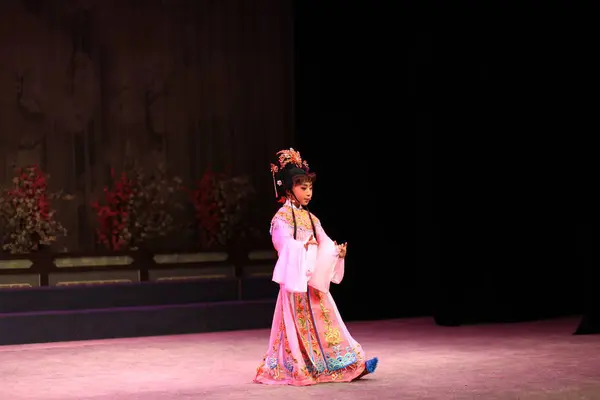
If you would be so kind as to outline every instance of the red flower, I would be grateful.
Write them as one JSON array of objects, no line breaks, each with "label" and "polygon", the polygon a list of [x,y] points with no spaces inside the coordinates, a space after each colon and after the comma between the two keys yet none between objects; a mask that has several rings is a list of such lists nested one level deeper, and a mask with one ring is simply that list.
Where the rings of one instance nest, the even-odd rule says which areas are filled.
[{"label": "red flower", "polygon": [[207,170],[198,181],[194,190],[189,191],[191,200],[193,205],[200,230],[200,240],[203,247],[208,248],[218,243],[220,227],[222,219],[222,213],[219,207],[219,197],[218,186],[219,182],[226,175]]},{"label": "red flower", "polygon": [[[113,183],[113,190],[106,186],[103,190],[106,204],[102,205],[97,201],[92,202],[91,206],[96,212],[98,219],[97,237],[99,242],[109,249],[114,250],[119,250],[124,244],[122,237],[129,212],[129,200],[135,189],[134,181],[129,179],[125,173],[122,173],[120,177]],[[111,177],[116,178],[115,170],[111,168]]]},{"label": "red flower", "polygon": [[3,250],[9,250],[13,253],[25,253],[38,249],[40,244],[50,244],[55,237],[67,233],[60,223],[53,219],[55,212],[51,209],[50,198],[54,195],[47,192],[47,184],[48,178],[38,165],[17,169],[12,180],[14,186],[3,193],[7,196],[6,206],[15,208],[8,218],[12,220],[10,225],[19,227],[19,240],[15,242],[12,235],[4,239]]}]

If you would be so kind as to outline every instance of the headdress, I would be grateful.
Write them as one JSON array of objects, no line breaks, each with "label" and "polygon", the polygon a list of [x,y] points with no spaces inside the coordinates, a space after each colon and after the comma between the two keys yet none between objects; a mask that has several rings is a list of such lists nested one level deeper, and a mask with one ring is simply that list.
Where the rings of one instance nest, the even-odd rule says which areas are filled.
[{"label": "headdress", "polygon": [[278,157],[278,165],[271,163],[271,169],[275,193],[275,197],[279,198],[281,202],[286,200],[284,194],[286,190],[291,190],[293,183],[293,177],[297,175],[306,175],[309,171],[308,163],[302,159],[300,153],[292,148],[281,150],[276,153]]}]

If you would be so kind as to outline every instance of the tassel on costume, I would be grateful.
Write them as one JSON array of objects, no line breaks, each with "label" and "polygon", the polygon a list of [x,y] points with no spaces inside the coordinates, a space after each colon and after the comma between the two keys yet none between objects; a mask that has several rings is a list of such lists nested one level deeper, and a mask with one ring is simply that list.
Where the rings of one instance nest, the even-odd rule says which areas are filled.
[{"label": "tassel on costume", "polygon": [[276,198],[279,197],[278,194],[277,187],[275,179],[275,174],[276,173],[272,172],[273,183],[274,187],[275,195]]}]

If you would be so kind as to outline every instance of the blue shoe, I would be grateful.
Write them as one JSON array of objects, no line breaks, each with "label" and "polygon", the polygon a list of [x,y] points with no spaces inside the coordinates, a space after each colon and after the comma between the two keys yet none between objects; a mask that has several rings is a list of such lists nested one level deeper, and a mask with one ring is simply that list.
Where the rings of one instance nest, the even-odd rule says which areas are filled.
[{"label": "blue shoe", "polygon": [[366,361],[365,366],[365,367],[369,374],[375,372],[376,369],[378,364],[378,359],[379,358],[375,357],[371,359]]}]

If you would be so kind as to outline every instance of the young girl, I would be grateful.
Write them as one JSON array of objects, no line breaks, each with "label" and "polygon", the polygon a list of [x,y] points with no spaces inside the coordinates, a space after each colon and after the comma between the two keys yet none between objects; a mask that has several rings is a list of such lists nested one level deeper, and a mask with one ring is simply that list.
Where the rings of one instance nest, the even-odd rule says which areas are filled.
[{"label": "young girl", "polygon": [[377,365],[377,358],[367,360],[360,344],[353,339],[346,327],[329,292],[330,282],[340,283],[344,273],[344,258],[346,254],[346,244],[337,244],[328,237],[317,218],[307,210],[307,206],[312,197],[315,174],[309,172],[307,163],[301,159],[300,153],[291,148],[278,152],[278,165],[271,164],[276,196],[282,194],[280,200],[283,204],[271,221],[272,242],[279,255],[272,278],[280,287],[272,324],[269,346],[257,371],[254,382],[268,384],[284,384],[301,386],[327,382],[349,382],[374,371]]}]

